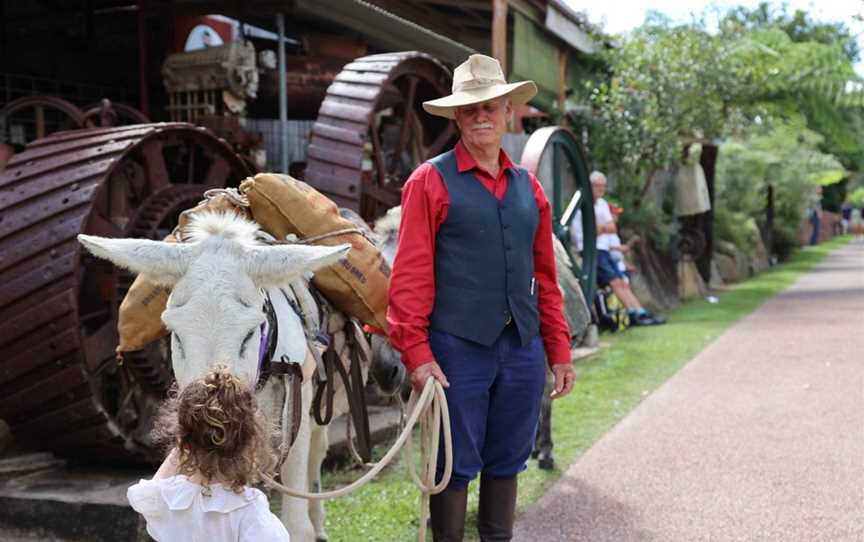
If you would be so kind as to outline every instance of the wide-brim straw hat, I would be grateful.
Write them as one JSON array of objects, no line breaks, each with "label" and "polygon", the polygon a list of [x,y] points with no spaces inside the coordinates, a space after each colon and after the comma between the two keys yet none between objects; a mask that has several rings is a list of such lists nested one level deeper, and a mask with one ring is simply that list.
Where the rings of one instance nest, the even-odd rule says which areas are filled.
[{"label": "wide-brim straw hat", "polygon": [[424,110],[431,114],[451,119],[455,118],[454,113],[456,108],[479,103],[505,96],[509,98],[515,108],[526,103],[537,94],[537,87],[533,81],[525,81],[513,83],[507,83],[500,65],[496,59],[485,55],[473,54],[455,69],[453,78],[452,91],[450,95],[422,103]]}]

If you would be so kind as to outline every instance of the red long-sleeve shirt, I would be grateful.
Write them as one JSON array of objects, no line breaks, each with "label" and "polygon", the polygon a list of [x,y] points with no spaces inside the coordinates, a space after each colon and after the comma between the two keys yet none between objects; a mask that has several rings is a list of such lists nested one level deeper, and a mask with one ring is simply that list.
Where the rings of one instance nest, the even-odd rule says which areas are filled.
[{"label": "red long-sleeve shirt", "polygon": [[[433,309],[435,294],[434,259],[436,237],[439,227],[446,220],[449,203],[447,188],[438,171],[430,163],[424,163],[414,171],[404,186],[402,196],[402,214],[397,249],[390,281],[387,317],[390,342],[402,355],[403,362],[409,371],[434,359],[428,339],[429,317]],[[536,204],[539,211],[539,221],[533,245],[534,269],[539,295],[540,332],[550,364],[571,363],[569,330],[563,311],[563,300],[558,286],[552,239],[551,207],[541,185],[534,175],[530,174]],[[515,166],[502,148],[499,159],[500,169],[497,179],[479,166],[460,140],[454,148],[459,172],[473,171],[476,179],[500,201],[505,196],[508,184],[506,170]]]}]

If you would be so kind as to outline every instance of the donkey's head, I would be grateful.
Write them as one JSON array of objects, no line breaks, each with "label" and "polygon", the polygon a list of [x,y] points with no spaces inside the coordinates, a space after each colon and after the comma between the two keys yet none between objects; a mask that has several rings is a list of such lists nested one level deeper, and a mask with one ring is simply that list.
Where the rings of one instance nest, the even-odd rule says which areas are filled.
[{"label": "donkey's head", "polygon": [[334,263],[347,254],[350,245],[323,247],[295,245],[264,246],[255,241],[257,225],[232,213],[203,213],[193,218],[187,231],[190,242],[178,244],[140,239],[118,239],[79,235],[78,240],[93,254],[137,273],[144,273],[154,283],[173,288],[161,319],[171,333],[172,363],[177,380],[181,388],[215,364],[226,364],[239,376],[251,382],[256,378],[262,325],[265,319],[262,289],[287,285],[307,272]]}]

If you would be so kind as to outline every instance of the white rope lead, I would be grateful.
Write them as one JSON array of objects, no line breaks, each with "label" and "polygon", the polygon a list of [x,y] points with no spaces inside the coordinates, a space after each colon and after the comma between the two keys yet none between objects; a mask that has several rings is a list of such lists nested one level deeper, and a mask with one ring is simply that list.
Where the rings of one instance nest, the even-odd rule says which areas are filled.
[{"label": "white rope lead", "polygon": [[[409,418],[396,441],[384,457],[360,478],[347,486],[327,492],[306,492],[290,488],[277,482],[267,475],[261,474],[264,484],[289,496],[311,500],[324,500],[336,498],[346,495],[358,489],[373,479],[382,469],[388,465],[404,445],[403,460],[407,465],[411,477],[421,493],[420,525],[419,538],[420,542],[425,542],[429,497],[442,491],[447,487],[452,473],[452,441],[448,406],[443,388],[438,381],[430,376],[418,398],[416,390],[412,390],[408,404]],[[411,434],[419,420],[421,424],[420,469],[423,473],[422,480],[411,457],[413,448]],[[442,479],[435,485],[438,456],[439,427],[443,428],[444,444],[444,469]]]}]

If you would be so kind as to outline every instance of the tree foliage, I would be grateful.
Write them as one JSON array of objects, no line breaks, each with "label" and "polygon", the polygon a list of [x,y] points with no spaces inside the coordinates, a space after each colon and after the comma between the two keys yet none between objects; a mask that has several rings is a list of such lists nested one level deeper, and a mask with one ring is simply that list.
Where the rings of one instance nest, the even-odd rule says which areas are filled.
[{"label": "tree foliage", "polygon": [[767,2],[761,2],[758,6],[752,9],[741,6],[730,9],[722,20],[720,26],[723,32],[737,34],[743,31],[768,27],[777,27],[796,42],[814,42],[829,45],[839,45],[851,63],[860,60],[860,52],[856,38],[844,22],[819,22],[812,19],[807,12],[799,9],[790,14],[787,4],[773,5]]},{"label": "tree foliage", "polygon": [[807,128],[805,118],[801,115],[785,121],[774,122],[769,125],[755,125],[749,128],[745,137],[728,140],[721,146],[717,166],[715,206],[717,210],[718,236],[739,244],[743,241],[736,231],[737,226],[753,220],[764,230],[765,224],[766,189],[770,185],[774,190],[774,235],[775,247],[785,256],[796,240],[799,223],[806,208],[814,203],[816,186],[836,171],[844,172],[842,165],[835,157],[820,150],[823,139],[821,135]]},{"label": "tree foliage", "polygon": [[[790,164],[770,167],[783,174],[775,178],[778,198],[783,198],[783,227],[797,226],[803,197],[814,184],[845,175],[848,170],[859,171],[864,165],[864,91],[854,90],[863,87],[851,64],[861,53],[844,23],[816,23],[805,13],[763,4],[755,9],[734,8],[721,19],[718,31],[709,31],[702,22],[674,26],[661,14],[650,14],[643,26],[620,38],[617,46],[602,53],[608,72],[586,84],[583,97],[590,107],[571,119],[588,131],[593,165],[610,172],[622,203],[632,209],[640,206],[645,189],[656,171],[673,167],[681,158],[683,145],[690,141],[726,141],[720,153],[739,157],[741,163],[723,165],[724,182],[731,187],[744,178],[763,179],[754,185],[764,187],[768,164]],[[748,188],[748,197],[724,196],[723,202],[732,214],[756,218],[765,202]],[[650,211],[651,223],[658,223],[656,210]],[[772,154],[771,144],[781,145]]]}]

